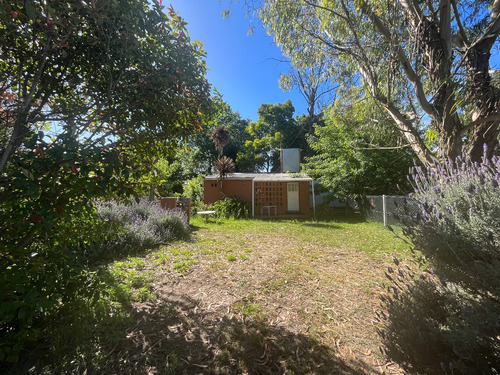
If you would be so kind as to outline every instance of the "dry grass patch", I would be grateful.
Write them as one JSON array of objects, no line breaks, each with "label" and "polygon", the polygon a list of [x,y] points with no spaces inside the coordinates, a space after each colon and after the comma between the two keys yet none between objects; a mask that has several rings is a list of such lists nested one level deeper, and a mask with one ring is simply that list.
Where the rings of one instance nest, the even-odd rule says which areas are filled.
[{"label": "dry grass patch", "polygon": [[[157,337],[157,344],[152,340],[140,339],[147,356],[141,356],[130,349],[138,346],[128,344],[127,353],[120,352],[121,356],[138,358],[137,366],[150,369],[151,373],[163,373],[266,374],[284,373],[293,374],[366,374],[398,371],[396,367],[387,364],[377,349],[380,343],[375,331],[374,313],[379,307],[378,297],[385,279],[384,273],[394,254],[406,256],[409,249],[378,223],[343,223],[228,221],[209,223],[197,220],[193,242],[175,244],[147,257],[148,270],[155,270],[154,292],[160,297],[149,304],[136,304],[139,320],[135,329],[130,332],[131,339],[136,331],[143,335],[148,331]],[[158,324],[168,326],[168,331],[158,329]],[[174,263],[175,256],[187,257]],[[184,264],[181,271],[175,265]],[[157,261],[166,258],[171,262]]]},{"label": "dry grass patch", "polygon": [[173,243],[145,256],[123,259],[101,269],[103,294],[101,299],[102,309],[90,310],[79,319],[88,325],[69,327],[68,335],[72,333],[81,338],[70,351],[43,367],[33,367],[33,373],[200,374],[364,374],[398,373],[398,368],[385,362],[378,349],[380,342],[375,330],[374,313],[379,307],[379,295],[385,282],[384,270],[392,263],[393,253],[407,258],[410,249],[383,226],[372,223],[331,222],[327,223],[290,221],[226,220],[207,223],[195,218],[193,222],[194,233],[191,241]]}]

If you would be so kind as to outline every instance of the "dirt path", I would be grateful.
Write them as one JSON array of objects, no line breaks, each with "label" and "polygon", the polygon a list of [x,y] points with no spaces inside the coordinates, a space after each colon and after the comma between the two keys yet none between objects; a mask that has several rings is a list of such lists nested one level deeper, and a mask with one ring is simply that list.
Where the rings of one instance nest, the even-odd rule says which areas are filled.
[{"label": "dirt path", "polygon": [[[276,231],[226,231],[222,228],[200,228],[194,234],[192,242],[172,245],[164,249],[170,263],[158,267],[158,253],[147,257],[147,270],[154,274],[154,287],[158,297],[154,302],[137,304],[133,325],[127,333],[127,338],[114,355],[122,359],[121,371],[138,373],[189,374],[374,374],[399,372],[395,366],[386,364],[378,349],[380,343],[375,331],[374,313],[379,307],[378,297],[390,257],[377,259],[353,248],[345,247],[332,247],[298,238]],[[174,265],[188,262],[183,274],[176,271]]]}]

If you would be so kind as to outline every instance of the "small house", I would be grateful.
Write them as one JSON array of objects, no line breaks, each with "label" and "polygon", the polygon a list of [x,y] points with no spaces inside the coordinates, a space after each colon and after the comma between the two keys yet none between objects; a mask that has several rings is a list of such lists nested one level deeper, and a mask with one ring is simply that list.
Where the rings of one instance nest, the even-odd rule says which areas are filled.
[{"label": "small house", "polygon": [[[285,173],[234,173],[224,178],[224,195],[228,197],[236,197],[247,201],[251,203],[252,211],[252,216],[261,215],[275,215],[273,216],[295,214],[306,215],[310,213],[311,202],[310,199],[312,179],[305,175],[293,175]],[[221,199],[221,183],[218,175],[210,175],[205,177],[204,186],[204,200],[205,204],[211,204]]]},{"label": "small house", "polygon": [[[311,206],[311,191],[314,208],[314,187],[312,178],[300,173],[280,173],[234,173],[225,177],[223,183],[225,197],[236,197],[251,203],[252,217],[266,215],[274,216],[291,215],[309,215]],[[210,175],[204,178],[204,204],[211,204],[222,198],[221,183],[218,175]],[[286,168],[287,172],[299,172],[300,150],[296,149],[281,150],[281,167],[282,171]]]}]

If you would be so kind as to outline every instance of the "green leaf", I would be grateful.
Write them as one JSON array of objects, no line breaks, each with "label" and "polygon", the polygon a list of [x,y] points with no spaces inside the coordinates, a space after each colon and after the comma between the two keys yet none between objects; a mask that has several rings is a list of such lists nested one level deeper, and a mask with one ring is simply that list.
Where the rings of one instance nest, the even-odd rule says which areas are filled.
[{"label": "green leaf", "polygon": [[31,180],[34,180],[34,176],[32,172],[31,172],[26,169],[22,168],[21,171],[25,176]]},{"label": "green leaf", "polygon": [[25,3],[25,8],[27,16],[32,20],[35,19],[36,15],[32,2],[30,0],[26,0]]}]

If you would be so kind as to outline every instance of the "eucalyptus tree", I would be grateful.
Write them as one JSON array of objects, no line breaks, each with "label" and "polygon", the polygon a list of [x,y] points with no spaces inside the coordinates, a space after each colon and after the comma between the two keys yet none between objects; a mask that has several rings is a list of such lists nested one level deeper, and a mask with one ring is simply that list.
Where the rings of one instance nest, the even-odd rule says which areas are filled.
[{"label": "eucalyptus tree", "polygon": [[297,88],[306,101],[307,109],[306,129],[309,135],[314,133],[314,125],[322,115],[324,109],[332,100],[337,89],[333,79],[334,74],[329,68],[331,63],[323,56],[318,57],[307,55],[290,67],[287,73],[280,76],[280,86],[283,90],[288,91]]},{"label": "eucalyptus tree", "polygon": [[[388,1],[370,0],[259,0],[259,15],[265,27],[293,63],[300,63],[304,48],[314,51],[318,55],[328,54],[336,71],[350,77],[365,88],[367,92],[391,117],[394,125],[423,163],[427,165],[440,156],[455,157],[459,155],[463,146],[472,159],[479,160],[483,153],[483,145],[487,145],[487,155],[493,154],[498,142],[500,115],[497,109],[500,99],[498,86],[492,81],[490,60],[493,49],[497,46],[500,32],[500,0],[426,0],[417,2],[405,0]],[[437,150],[430,149],[422,138],[426,131],[436,132],[437,136]]]}]

